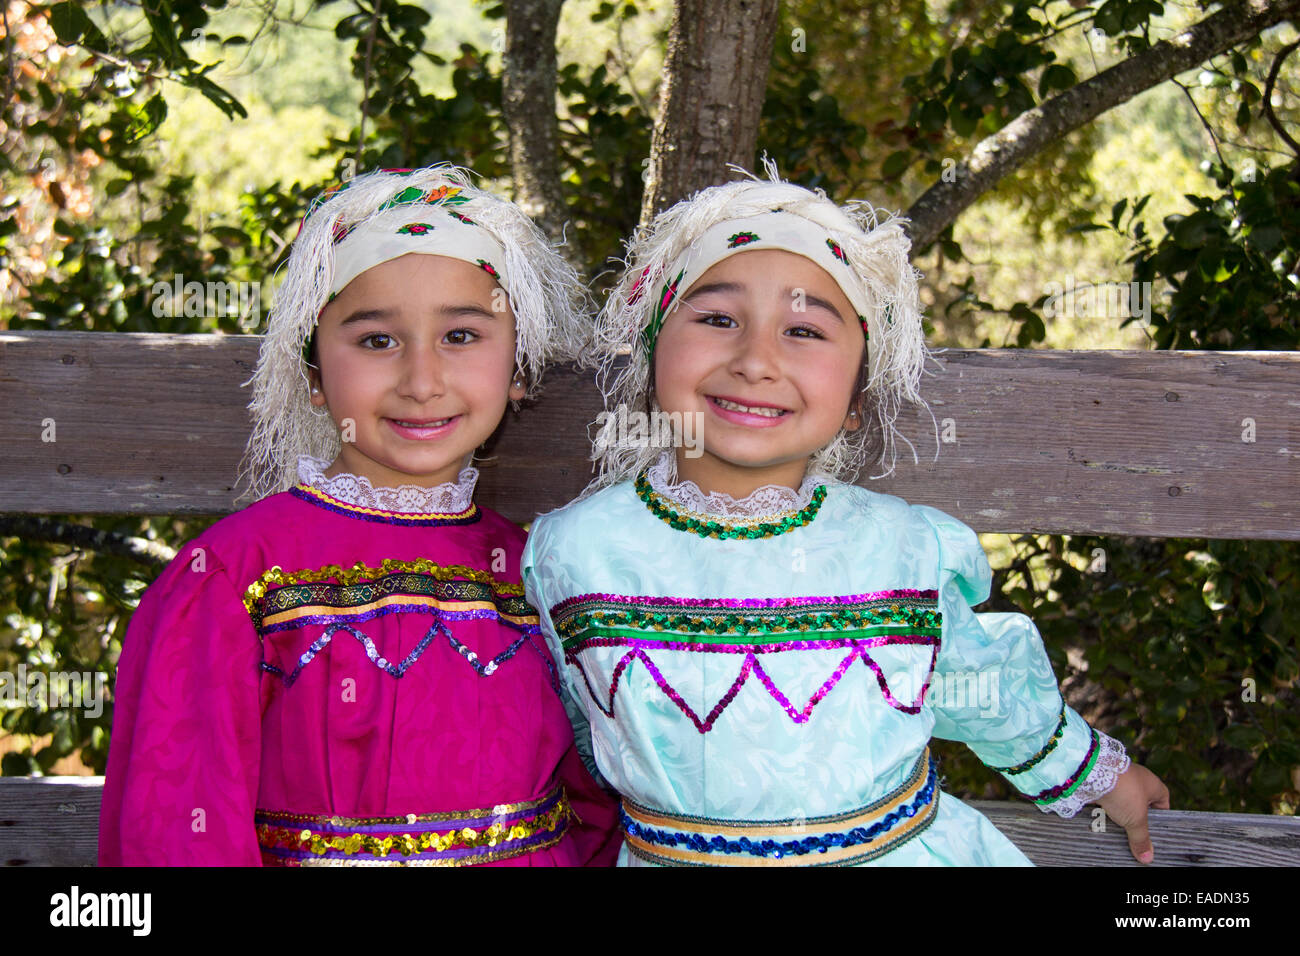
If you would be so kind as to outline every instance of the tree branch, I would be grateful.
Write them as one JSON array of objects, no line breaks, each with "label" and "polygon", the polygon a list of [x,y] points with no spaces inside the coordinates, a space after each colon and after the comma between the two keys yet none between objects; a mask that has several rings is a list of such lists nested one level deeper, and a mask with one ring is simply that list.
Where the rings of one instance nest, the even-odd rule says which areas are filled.
[{"label": "tree branch", "polygon": [[0,512],[0,537],[18,537],[23,539],[66,544],[76,547],[124,557],[148,567],[163,567],[175,557],[176,552],[165,544],[134,536],[127,536],[83,525],[53,520],[39,516]]},{"label": "tree branch", "polygon": [[997,133],[981,141],[955,169],[955,180],[933,184],[907,211],[914,251],[924,249],[966,209],[988,190],[1051,143],[1092,121],[1104,112],[1283,21],[1300,17],[1300,0],[1240,0],[1201,21],[1169,40],[1165,40],[1023,113]]},{"label": "tree branch", "polygon": [[1290,148],[1295,154],[1300,159],[1300,145],[1289,134],[1276,116],[1271,103],[1272,94],[1282,62],[1300,46],[1300,39],[1282,48],[1276,56],[1269,73],[1263,95],[1263,112],[1268,120],[1280,137]]},{"label": "tree branch", "polygon": [[562,242],[567,213],[560,182],[558,156],[558,127],[556,103],[556,36],[563,0],[506,0],[506,42],[503,77],[502,108],[509,132],[511,165],[516,201],[539,225],[554,242]]}]

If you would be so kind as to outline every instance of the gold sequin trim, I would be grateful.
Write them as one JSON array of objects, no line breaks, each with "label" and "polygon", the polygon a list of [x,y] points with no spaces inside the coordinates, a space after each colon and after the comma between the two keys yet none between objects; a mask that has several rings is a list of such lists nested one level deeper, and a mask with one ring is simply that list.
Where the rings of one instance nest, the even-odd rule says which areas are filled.
[{"label": "gold sequin trim", "polygon": [[[562,793],[550,811],[535,818],[521,820],[511,824],[494,823],[482,829],[466,827],[449,830],[377,836],[369,833],[323,834],[295,826],[258,824],[256,828],[259,843],[264,850],[283,849],[309,852],[319,857],[331,852],[342,853],[350,857],[358,855],[386,858],[391,854],[407,857],[415,854],[463,849],[493,848],[559,830],[572,813],[566,796]],[[358,821],[327,817],[309,819],[342,825],[357,825]],[[531,851],[539,846],[513,847],[511,855]],[[484,862],[483,855],[476,855],[455,862]],[[403,817],[393,819],[405,824],[409,818]],[[555,832],[555,843],[563,835]],[[451,816],[469,816],[463,812]],[[372,818],[366,824],[376,823]]]},{"label": "gold sequin trim", "polygon": [[461,565],[441,566],[428,559],[403,560],[385,559],[378,568],[359,562],[348,569],[338,565],[327,565],[317,569],[303,569],[287,573],[278,565],[266,570],[246,589],[243,600],[249,615],[254,613],[256,603],[264,597],[269,585],[282,585],[321,582],[335,578],[339,584],[350,585],[394,573],[415,572],[428,574],[439,580],[472,580],[489,586],[497,593],[514,596],[524,596],[524,587],[520,584],[499,581],[489,572]]}]

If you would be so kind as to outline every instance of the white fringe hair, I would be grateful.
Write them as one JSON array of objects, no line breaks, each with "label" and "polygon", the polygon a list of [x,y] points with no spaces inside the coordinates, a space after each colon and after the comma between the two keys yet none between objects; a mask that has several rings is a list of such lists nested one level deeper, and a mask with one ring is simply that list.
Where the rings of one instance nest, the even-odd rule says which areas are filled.
[{"label": "white fringe hair", "polygon": [[444,163],[405,174],[380,171],[355,177],[346,187],[312,206],[287,259],[285,281],[277,292],[253,378],[253,398],[248,406],[254,423],[240,466],[239,479],[246,489],[237,500],[259,498],[287,490],[297,483],[297,460],[301,454],[333,461],[340,451],[340,434],[328,410],[310,405],[308,367],[302,352],[328,299],[335,266],[333,235],[336,226],[347,227],[380,215],[378,207],[408,186],[427,189],[441,185],[457,187],[472,201],[451,208],[466,215],[492,235],[505,252],[504,273],[510,281],[509,302],[516,321],[516,367],[526,378],[528,399],[537,395],[544,366],[557,361],[582,361],[590,358],[591,301],[584,282],[517,205],[472,186],[470,171]]},{"label": "white fringe hair", "polygon": [[[882,213],[863,200],[838,206],[820,190],[814,191],[780,180],[774,163],[764,158],[765,181],[736,166],[748,179],[707,188],[665,210],[627,245],[626,268],[597,318],[595,332],[599,362],[598,381],[608,410],[657,411],[650,380],[651,358],[640,335],[652,317],[665,270],[709,229],[720,222],[754,216],[779,208],[821,225],[841,247],[872,299],[875,315],[867,317],[872,331],[867,350],[869,371],[862,397],[863,426],[852,432],[844,430],[812,457],[808,471],[853,483],[870,459],[887,466],[874,479],[893,473],[899,440],[908,445],[916,459],[915,447],[894,425],[904,401],[929,409],[918,389],[929,351],[924,340],[917,281],[922,275],[910,265],[910,240],[901,225],[909,220]],[[639,448],[597,439],[591,457],[599,471],[582,496],[637,475],[660,455],[661,448]],[[644,271],[646,280],[634,295],[633,288]]]}]

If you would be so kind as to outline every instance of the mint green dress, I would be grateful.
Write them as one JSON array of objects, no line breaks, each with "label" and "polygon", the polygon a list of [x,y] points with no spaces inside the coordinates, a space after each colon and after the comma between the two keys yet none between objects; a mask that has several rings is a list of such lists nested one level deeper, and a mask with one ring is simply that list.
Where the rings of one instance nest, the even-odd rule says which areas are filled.
[{"label": "mint green dress", "polygon": [[[981,814],[940,789],[925,759],[931,737],[961,741],[1042,809],[1068,816],[1110,790],[1129,762],[1122,747],[1065,705],[1038,631],[1024,614],[972,612],[990,593],[991,570],[973,530],[942,512],[848,484],[810,477],[800,489],[764,489],[722,514],[690,482],[670,485],[665,457],[646,476],[612,486],[536,520],[521,563],[529,602],[538,609],[582,755],[589,768],[625,799],[623,865],[688,861],[707,864],[1030,865],[1023,853]],[[911,802],[882,823],[869,812],[901,792]],[[765,840],[739,839],[760,823],[768,832]]]}]

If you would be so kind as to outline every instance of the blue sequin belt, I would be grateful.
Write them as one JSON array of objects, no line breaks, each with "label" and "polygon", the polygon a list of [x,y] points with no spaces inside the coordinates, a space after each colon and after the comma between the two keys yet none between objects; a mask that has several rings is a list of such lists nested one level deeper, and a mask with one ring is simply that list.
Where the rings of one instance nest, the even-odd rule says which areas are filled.
[{"label": "blue sequin belt", "polygon": [[927,746],[900,787],[865,807],[830,816],[772,821],[735,821],[675,814],[646,808],[625,797],[620,813],[628,851],[644,861],[671,866],[790,866],[853,865],[879,857],[918,835],[929,826],[937,812],[939,790],[934,763]]}]

